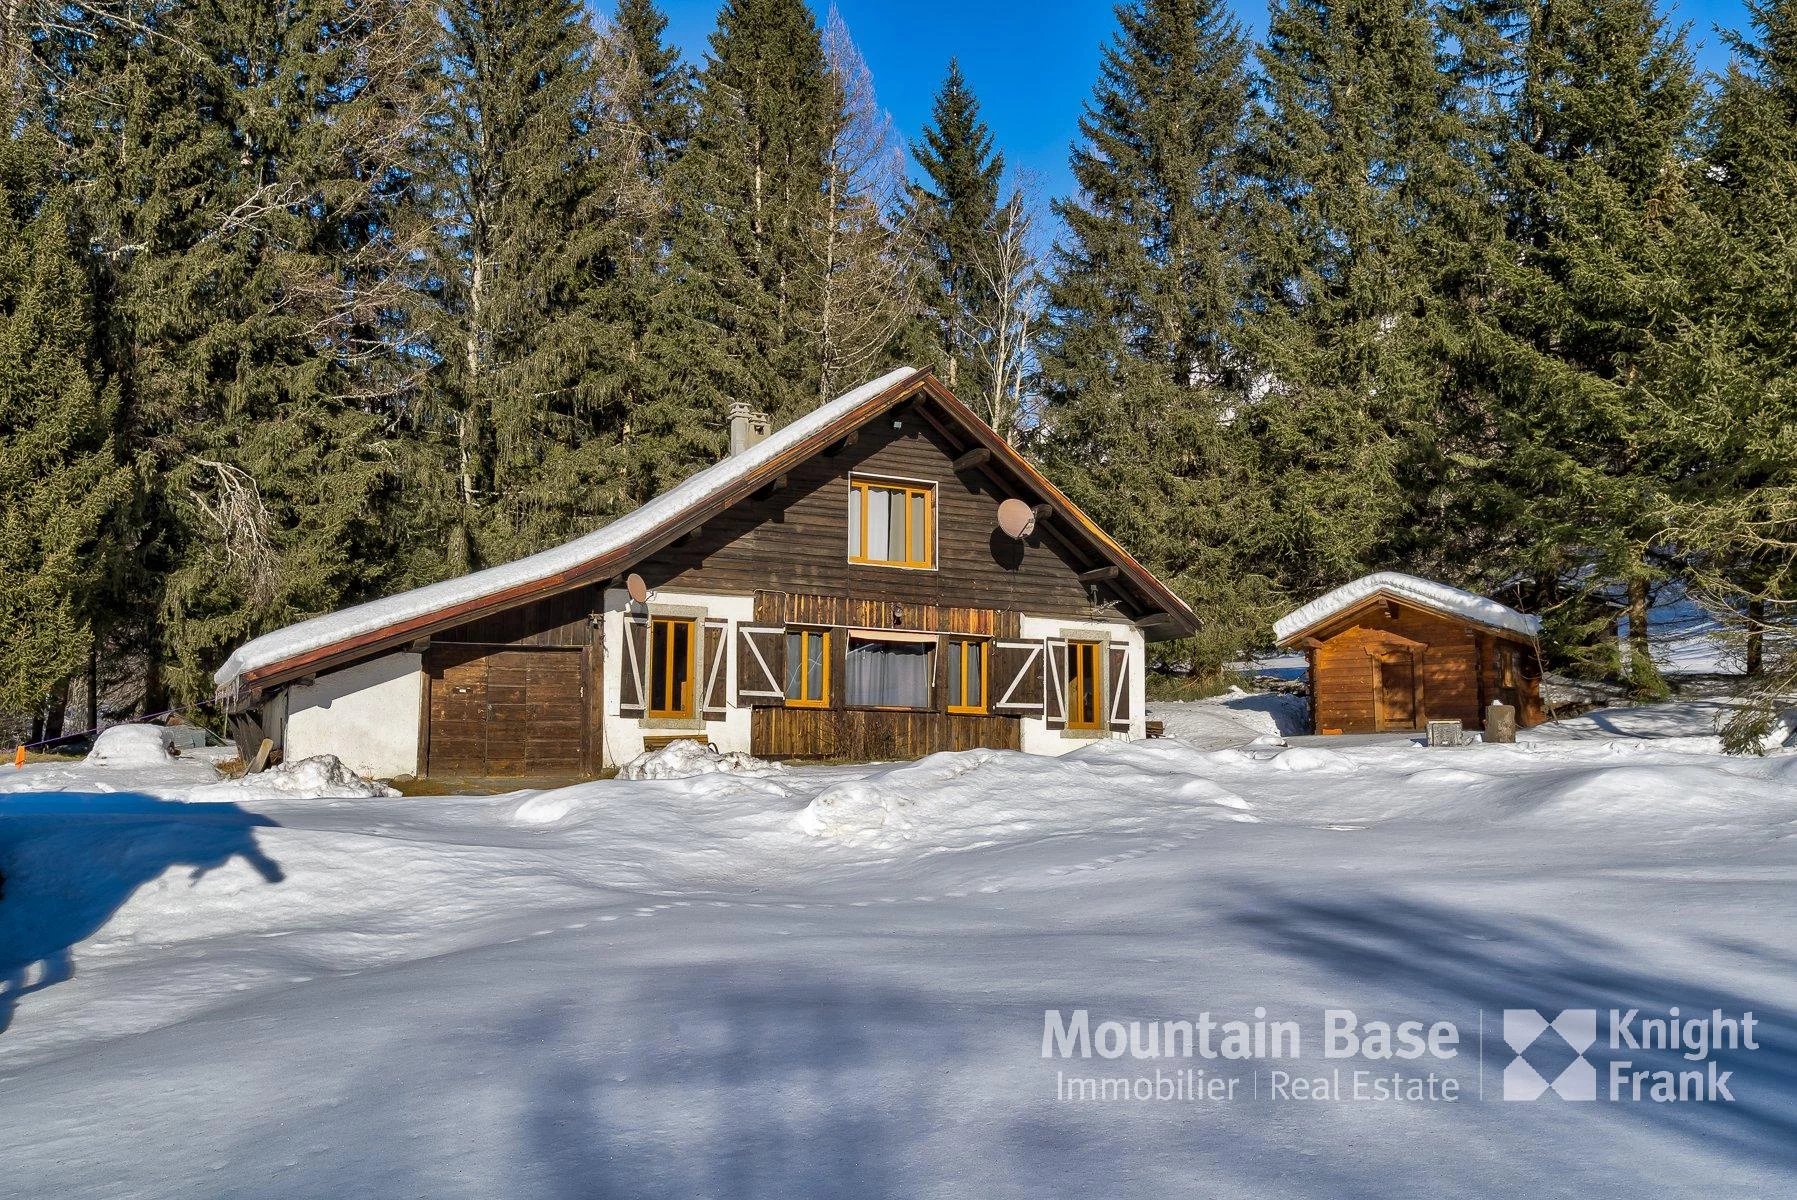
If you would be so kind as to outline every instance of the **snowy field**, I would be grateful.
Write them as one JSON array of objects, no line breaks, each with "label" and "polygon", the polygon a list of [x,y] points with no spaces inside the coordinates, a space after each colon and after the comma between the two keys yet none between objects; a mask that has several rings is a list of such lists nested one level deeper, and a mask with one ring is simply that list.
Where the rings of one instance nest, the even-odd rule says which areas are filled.
[{"label": "snowy field", "polygon": [[[894,767],[717,773],[488,797],[317,796],[346,787],[327,776],[221,785],[205,763],[127,757],[113,764],[0,768],[0,1193],[23,1196],[991,1197],[1033,1195],[1258,1197],[1792,1195],[1797,1174],[1797,752],[1736,760],[1719,755],[1704,712],[1666,710],[1623,738],[1622,715],[1597,713],[1513,747],[1242,745],[1281,715],[1240,704],[1194,736],[1239,719],[1236,746],[1104,743],[1064,760],[975,751]],[[1504,1008],[1692,1013],[1756,1014],[1758,1048],[1718,1052],[1733,1102],[1502,1100]],[[1103,1021],[1252,1020],[1256,1009],[1302,1028],[1302,1054],[1287,1060],[1043,1058],[1045,1011]],[[1453,1022],[1459,1051],[1418,1061],[1325,1060],[1325,1010],[1353,1010],[1355,1022]],[[1334,1067],[1435,1077],[1436,1099],[1275,1095],[1274,1070],[1325,1080]],[[1069,1099],[1067,1077],[1124,1079],[1191,1069],[1233,1097]],[[1675,1051],[1615,1051],[1602,1041],[1586,1054],[1604,1080],[1619,1053],[1640,1068],[1691,1069]],[[1524,1056],[1550,1080],[1572,1055],[1549,1036]]]}]

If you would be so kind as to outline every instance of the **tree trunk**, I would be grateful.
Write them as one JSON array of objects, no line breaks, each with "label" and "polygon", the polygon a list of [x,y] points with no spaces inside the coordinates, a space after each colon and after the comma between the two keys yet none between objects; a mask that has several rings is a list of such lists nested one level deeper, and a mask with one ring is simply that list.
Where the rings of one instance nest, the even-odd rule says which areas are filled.
[{"label": "tree trunk", "polygon": [[97,630],[90,644],[85,675],[86,702],[85,721],[85,729],[92,730],[97,728],[99,723],[99,637]]},{"label": "tree trunk", "polygon": [[167,690],[163,674],[160,645],[160,629],[159,624],[151,623],[144,648],[145,660],[144,688],[141,715],[164,711],[167,707]]},{"label": "tree trunk", "polygon": [[1628,639],[1632,671],[1633,662],[1646,661],[1649,654],[1649,631],[1648,626],[1649,588],[1647,578],[1638,576],[1628,580]]},{"label": "tree trunk", "polygon": [[70,686],[70,678],[65,676],[54,683],[50,689],[42,737],[46,739],[56,739],[61,737],[64,731]]},{"label": "tree trunk", "polygon": [[1745,673],[1751,677],[1758,677],[1763,671],[1763,650],[1765,603],[1763,599],[1756,597],[1748,600],[1746,608],[1747,633],[1745,651]]}]

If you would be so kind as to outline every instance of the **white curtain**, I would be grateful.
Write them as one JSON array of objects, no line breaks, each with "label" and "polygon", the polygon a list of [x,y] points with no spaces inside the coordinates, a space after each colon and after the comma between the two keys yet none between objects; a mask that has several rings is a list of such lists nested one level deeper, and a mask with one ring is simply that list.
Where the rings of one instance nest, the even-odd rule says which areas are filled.
[{"label": "white curtain", "polygon": [[931,704],[932,656],[934,648],[931,644],[915,642],[890,642],[851,638],[846,657],[845,701],[851,705],[912,708],[928,708]]}]

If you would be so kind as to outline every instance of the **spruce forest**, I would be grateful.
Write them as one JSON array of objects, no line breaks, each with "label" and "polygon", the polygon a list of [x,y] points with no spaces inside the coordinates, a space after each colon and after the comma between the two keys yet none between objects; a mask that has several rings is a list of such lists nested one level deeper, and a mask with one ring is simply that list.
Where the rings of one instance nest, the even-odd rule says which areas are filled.
[{"label": "spruce forest", "polygon": [[0,11],[0,718],[30,739],[209,697],[212,669],[242,640],[296,620],[543,549],[625,513],[723,452],[727,404],[746,398],[782,423],[899,362],[931,368],[1199,611],[1202,634],[1162,649],[1164,669],[1206,677],[1270,642],[1272,619],[1321,590],[1388,565],[1470,587],[1542,616],[1554,668],[1658,694],[1646,615],[1669,596],[1691,596],[1725,624],[1768,700],[1797,681],[1788,641],[1797,567],[1797,3],[1757,0],[1720,77],[1697,72],[1683,32],[1648,0],[1275,0],[1258,44],[1218,0],[1129,0],[1071,148],[1076,194],[1051,197],[1007,166],[968,80],[924,38],[914,68],[943,80],[927,128],[893,129],[845,23],[798,0],[727,0],[698,62],[677,53],[651,0],[593,13],[574,0],[11,0]]}]

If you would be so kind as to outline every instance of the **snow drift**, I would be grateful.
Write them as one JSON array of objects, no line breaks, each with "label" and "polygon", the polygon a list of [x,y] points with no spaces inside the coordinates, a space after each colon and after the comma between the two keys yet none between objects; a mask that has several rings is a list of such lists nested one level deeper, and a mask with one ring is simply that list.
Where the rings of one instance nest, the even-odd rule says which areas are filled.
[{"label": "snow drift", "polygon": [[114,726],[101,732],[85,760],[89,765],[120,769],[166,766],[177,758],[166,730],[159,726],[135,724]]},{"label": "snow drift", "polygon": [[721,753],[706,744],[683,739],[653,751],[647,751],[619,769],[618,778],[631,781],[680,779],[709,774],[727,774],[761,776],[778,773],[783,770],[780,764],[760,759],[741,751]]},{"label": "snow drift", "polygon": [[284,763],[256,774],[193,789],[187,794],[192,801],[202,803],[251,801],[286,798],[375,798],[400,796],[399,791],[379,782],[367,780],[346,766],[335,755],[325,754]]}]

